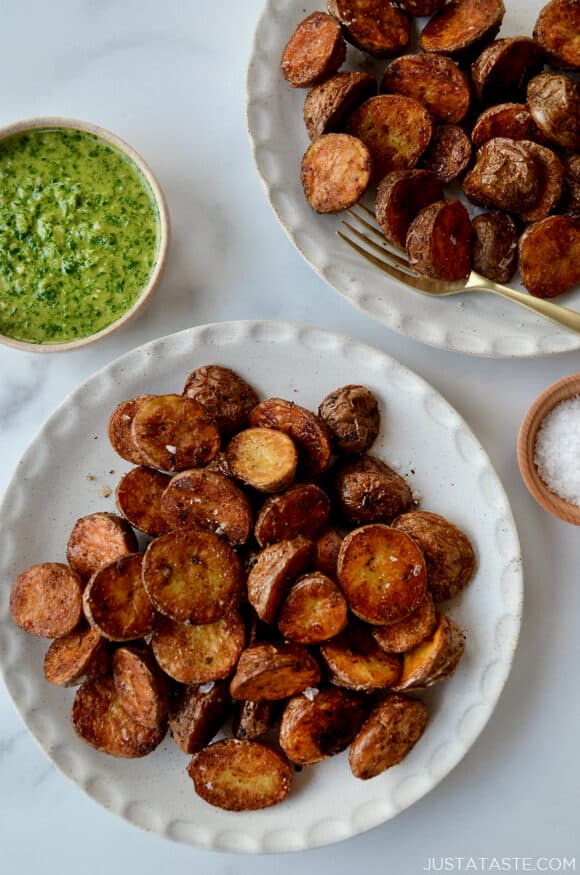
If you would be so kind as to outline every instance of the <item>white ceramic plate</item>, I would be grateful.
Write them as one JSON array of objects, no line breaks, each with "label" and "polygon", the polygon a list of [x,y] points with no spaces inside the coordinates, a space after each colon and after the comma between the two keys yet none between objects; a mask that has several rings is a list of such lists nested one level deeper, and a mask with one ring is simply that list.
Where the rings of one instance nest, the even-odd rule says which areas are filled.
[{"label": "white ceramic plate", "polygon": [[[343,244],[335,234],[341,217],[315,215],[305,200],[299,178],[301,158],[309,142],[302,119],[305,89],[292,89],[280,75],[279,66],[283,48],[297,23],[313,10],[325,8],[325,0],[266,0],[266,6],[258,24],[249,64],[247,82],[247,107],[248,125],[255,162],[274,212],[292,242],[316,271],[343,296],[368,314],[397,332],[430,345],[467,353],[497,357],[532,357],[573,350],[580,348],[580,337],[489,294],[479,293],[444,299],[435,299],[419,294],[392,280]],[[507,10],[500,36],[531,34],[538,14],[546,0],[504,0]],[[349,45],[344,69],[363,69],[381,75],[387,61],[374,61]],[[558,299],[566,306],[580,309],[580,289]],[[464,199],[472,214],[478,212]],[[421,26],[426,19],[417,19]]]},{"label": "white ceramic plate", "polygon": [[[19,463],[0,510],[0,663],[5,683],[30,732],[62,771],[103,806],[139,826],[194,846],[242,852],[288,851],[323,845],[353,836],[391,818],[427,793],[459,762],[489,719],[508,675],[519,632],[522,597],[522,576],[518,539],[508,499],[483,449],[457,412],[423,380],[384,354],[337,335],[284,323],[232,322],[194,328],[147,344],[114,361],[73,392],[48,420]],[[74,691],[51,687],[43,680],[42,659],[48,643],[26,635],[11,624],[8,612],[9,589],[16,575],[33,562],[64,559],[66,540],[77,516],[114,508],[113,498],[101,498],[104,484],[112,488],[129,465],[116,457],[107,440],[107,415],[120,400],[148,392],[180,392],[189,370],[206,363],[219,363],[237,369],[263,396],[279,395],[315,409],[325,393],[347,383],[365,383],[380,399],[384,427],[373,450],[408,477],[413,489],[422,492],[422,505],[457,521],[472,539],[478,554],[478,572],[465,593],[451,604],[450,612],[467,631],[467,650],[453,678],[425,696],[431,717],[424,737],[403,763],[367,783],[352,778],[345,753],[296,775],[295,788],[286,803],[264,811],[236,815],[211,807],[196,797],[185,770],[189,759],[167,738],[156,752],[141,760],[120,760],[96,752],[76,738],[68,717]]]}]

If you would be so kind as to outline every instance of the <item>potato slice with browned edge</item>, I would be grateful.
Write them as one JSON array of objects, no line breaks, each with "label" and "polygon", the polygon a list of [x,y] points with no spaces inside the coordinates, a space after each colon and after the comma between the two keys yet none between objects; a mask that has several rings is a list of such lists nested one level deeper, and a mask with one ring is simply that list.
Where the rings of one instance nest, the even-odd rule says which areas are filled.
[{"label": "potato slice with browned edge", "polygon": [[373,778],[402,761],[423,734],[427,721],[427,708],[421,701],[397,694],[391,694],[374,708],[352,744],[349,753],[349,762],[353,775],[362,780]]},{"label": "potato slice with browned edge", "polygon": [[527,104],[534,121],[549,140],[564,148],[575,150],[580,150],[580,85],[569,77],[562,74],[543,73],[530,80],[527,91]]},{"label": "potato slice with browned edge", "polygon": [[111,653],[107,640],[85,622],[81,622],[75,629],[66,635],[53,641],[45,654],[44,663],[44,676],[48,683],[60,686],[71,686],[79,684],[88,679],[109,673],[111,666]]},{"label": "potato slice with browned edge", "polygon": [[301,180],[305,196],[311,207],[318,213],[333,213],[350,208],[360,199],[369,185],[372,169],[371,155],[366,145],[358,138],[345,133],[330,133],[323,135],[310,145],[304,154],[301,165]]},{"label": "potato slice with browned edge", "polygon": [[406,236],[410,225],[420,210],[432,203],[443,199],[444,193],[441,184],[432,173],[424,169],[391,171],[381,180],[377,188],[375,207],[376,218],[386,238],[391,244],[405,250]]},{"label": "potato slice with browned edge", "polygon": [[437,202],[423,209],[412,223],[407,234],[406,247],[410,265],[418,274],[449,282],[458,282],[467,278],[471,272],[472,252],[472,237],[471,224],[468,212],[459,200]]},{"label": "potato slice with browned edge", "polygon": [[297,446],[300,452],[301,461],[308,474],[315,475],[322,473],[329,467],[332,454],[331,440],[326,427],[319,418],[310,411],[292,402],[277,398],[270,398],[260,403],[252,412],[249,423],[253,426],[279,430],[289,436]]},{"label": "potato slice with browned edge", "polygon": [[473,575],[476,561],[474,551],[469,539],[460,529],[440,515],[425,511],[412,511],[397,518],[393,523],[393,528],[406,533],[415,541],[421,550],[425,559],[427,570],[427,585],[435,602],[439,603],[455,597],[466,587]]},{"label": "potato slice with browned edge", "polygon": [[374,625],[385,625],[402,620],[415,610],[424,598],[426,590],[427,576],[425,561],[422,553],[415,541],[403,532],[382,524],[371,524],[354,530],[346,536],[340,550],[337,569],[339,582],[350,608],[361,619]]},{"label": "potato slice with browned edge", "polygon": [[300,22],[291,36],[283,51],[281,62],[281,73],[288,83],[295,88],[311,86],[326,79],[337,71],[346,58],[346,47],[340,26],[333,17],[323,12],[316,11]]},{"label": "potato slice with browned edge", "polygon": [[336,578],[336,572],[338,557],[343,537],[335,528],[329,528],[323,532],[315,542],[316,554],[314,565],[316,570],[332,578]]},{"label": "potato slice with browned edge", "polygon": [[351,524],[358,525],[375,522],[389,523],[392,519],[409,508],[413,502],[411,491],[406,481],[376,457],[367,456],[342,465],[338,471],[335,481],[337,498],[343,514]]},{"label": "potato slice with browned edge", "polygon": [[367,451],[379,434],[381,422],[377,399],[367,387],[359,385],[349,384],[330,393],[323,399],[318,410],[319,418],[323,421],[333,438],[335,449],[340,453],[346,455],[358,455]]},{"label": "potato slice with browned edge", "polygon": [[232,671],[244,646],[246,635],[243,621],[238,611],[234,610],[218,621],[201,625],[188,625],[177,623],[162,615],[158,615],[151,645],[156,659],[163,671],[175,680],[186,685],[201,684],[227,677]]},{"label": "potato slice with browned edge", "polygon": [[401,56],[388,63],[380,84],[380,92],[400,94],[414,99],[426,107],[435,119],[448,123],[457,124],[466,116],[470,103],[470,88],[468,79],[453,60],[443,55],[427,54],[410,54]]},{"label": "potato slice with browned edge", "polygon": [[139,530],[151,536],[156,537],[168,531],[170,527],[161,510],[161,498],[170,481],[170,476],[149,467],[137,467],[126,473],[119,482],[115,494],[117,507],[120,512],[130,524]]},{"label": "potato slice with browned edge", "polygon": [[410,31],[409,20],[405,13],[383,0],[327,0],[327,10],[341,22],[348,41],[363,51],[379,57],[387,57],[398,53],[409,43]]},{"label": "potato slice with browned edge", "polygon": [[543,184],[543,176],[535,158],[525,144],[529,141],[515,141],[505,138],[499,137],[488,141],[478,150],[475,164],[463,181],[463,189],[470,201],[478,206],[498,208],[516,214],[522,214],[534,208],[542,194]]},{"label": "potato slice with browned edge", "polygon": [[119,702],[132,718],[142,725],[153,728],[162,726],[167,718],[170,688],[168,678],[162,672],[148,647],[130,646],[122,646],[115,651],[113,659],[113,678]]},{"label": "potato slice with browned edge", "polygon": [[231,440],[226,449],[226,459],[231,475],[245,484],[261,492],[278,492],[288,487],[294,479],[298,462],[298,455],[296,447],[292,439],[282,431],[269,428],[253,427],[240,432]]},{"label": "potato slice with browned edge", "polygon": [[517,268],[518,254],[518,234],[516,226],[512,218],[502,211],[493,211],[488,213],[480,214],[472,220],[473,242],[473,268],[479,274],[490,279],[495,282],[506,284],[510,282],[514,275]]},{"label": "potato slice with browned edge", "polygon": [[17,626],[30,634],[41,637],[56,638],[67,635],[78,625],[82,617],[82,582],[77,573],[62,563],[45,562],[30,567],[19,575],[12,587],[9,604],[12,620]]},{"label": "potato slice with browned edge", "polygon": [[523,283],[532,294],[538,297],[554,297],[575,287],[580,281],[580,218],[566,215],[550,217],[529,226],[519,239],[519,267]]},{"label": "potato slice with browned edge", "polygon": [[405,619],[393,624],[373,628],[372,633],[373,637],[382,649],[391,653],[404,653],[421,642],[434,631],[437,621],[433,599],[428,593],[418,607]]},{"label": "potato slice with browned edge", "polygon": [[210,417],[216,424],[221,434],[229,435],[247,426],[249,414],[259,399],[254,389],[234,371],[221,365],[206,365],[193,370],[187,378],[183,391],[184,395],[201,403]]},{"label": "potato slice with browned edge", "polygon": [[154,396],[146,401],[135,414],[132,424],[132,434],[134,442],[150,466],[165,471],[177,471],[205,465],[215,457],[220,448],[220,435],[216,426],[205,409],[199,402],[185,396],[173,394]]},{"label": "potato slice with browned edge", "polygon": [[333,580],[318,571],[302,577],[292,588],[282,607],[278,621],[278,627],[284,637],[297,643],[308,645],[316,644],[334,637],[346,627],[348,611],[345,599]]},{"label": "potato slice with browned edge", "polygon": [[110,562],[123,556],[137,551],[138,547],[136,536],[128,522],[120,516],[106,512],[98,512],[78,519],[73,528],[67,544],[67,559],[70,565],[80,576],[84,580],[88,580],[97,570]]},{"label": "potato slice with browned edge", "polygon": [[517,103],[502,103],[485,109],[478,118],[472,130],[471,137],[474,146],[478,148],[486,142],[497,137],[503,137],[514,140],[531,140],[535,142],[543,142],[545,138],[538,128],[525,104]]},{"label": "potato slice with browned edge", "polygon": [[534,28],[533,35],[535,39],[547,53],[549,63],[553,66],[563,69],[574,70],[580,69],[580,6],[576,0],[551,0],[541,10]]},{"label": "potato slice with browned edge", "polygon": [[188,767],[188,773],[193,780],[195,792],[209,804],[230,811],[243,811],[263,809],[282,802],[290,791],[292,783],[292,769],[283,756],[271,748],[259,742],[229,738],[211,744],[194,755]]},{"label": "potato slice with browned edge", "polygon": [[198,528],[224,536],[233,545],[238,546],[245,543],[252,531],[253,517],[250,502],[241,490],[227,477],[217,472],[201,468],[182,472],[174,476],[164,492],[161,502],[161,509],[168,526],[172,530]]},{"label": "potato slice with browned edge", "polygon": [[136,413],[144,403],[152,397],[151,395],[143,395],[138,397],[121,402],[114,410],[109,420],[108,429],[109,440],[116,453],[124,459],[135,465],[148,465],[145,457],[135,444],[132,434],[132,422]]},{"label": "potato slice with browned edge", "polygon": [[212,533],[199,530],[188,530],[171,532],[156,539],[148,545],[143,562],[143,584],[155,608],[161,613],[179,622],[190,622],[200,624],[213,622],[224,616],[239,603],[243,587],[243,572],[240,560],[231,546],[223,539]]},{"label": "potato slice with browned edge", "polygon": [[274,727],[276,716],[276,703],[265,700],[261,701],[242,701],[237,703],[235,707],[232,728],[234,737],[240,739],[254,740],[264,736]]},{"label": "potato slice with browned edge", "polygon": [[431,636],[404,654],[403,659],[403,668],[399,682],[396,686],[396,690],[419,689],[427,688],[440,681],[447,679],[454,672],[465,649],[465,635],[462,629],[449,617],[445,615],[440,615],[435,629]]},{"label": "potato slice with browned edge", "polygon": [[324,134],[340,132],[344,126],[351,112],[362,102],[377,93],[377,81],[371,74],[363,72],[340,72],[316,86],[310,91],[305,100],[303,113],[306,129],[311,140],[314,141]]},{"label": "potato slice with browned edge", "polygon": [[468,49],[473,50],[480,45],[493,39],[499,31],[506,10],[502,0],[457,0],[447,4],[430,20],[421,33],[420,42],[421,49],[426,52],[436,52],[453,55],[463,53]]},{"label": "potato slice with browned edge", "polygon": [[112,677],[106,676],[87,681],[78,689],[73,704],[71,717],[74,730],[81,739],[99,751],[118,757],[131,758],[143,757],[152,752],[161,742],[165,734],[165,728],[147,727],[135,721],[121,705]]},{"label": "potato slice with browned edge", "polygon": [[259,555],[247,578],[248,599],[260,619],[267,623],[274,623],[280,606],[292,583],[314,560],[315,549],[313,542],[299,535],[296,539],[282,541],[265,548]]},{"label": "potato slice with browned edge", "polygon": [[318,664],[305,648],[293,643],[256,643],[245,649],[241,655],[237,665],[235,674],[230,685],[230,692],[234,699],[255,701],[284,699],[318,683],[320,679],[320,669]]},{"label": "potato slice with browned edge", "polygon": [[351,114],[346,132],[358,138],[368,147],[372,159],[373,175],[377,180],[393,170],[413,169],[428,145],[433,132],[433,120],[427,109],[414,99],[399,94],[382,94],[367,100]]},{"label": "potato slice with browned edge", "polygon": [[496,104],[500,101],[525,99],[527,81],[542,70],[544,63],[544,52],[537,42],[530,38],[522,37],[499,39],[487,46],[471,66],[471,78],[476,98],[483,103]]},{"label": "potato slice with browned edge", "polygon": [[337,688],[320,691],[312,691],[312,695],[301,694],[290,699],[283,713],[280,727],[279,742],[282,749],[291,762],[301,765],[310,765],[341,752],[350,744],[364,722],[367,712],[365,697]]},{"label": "potato slice with browned edge", "polygon": [[332,640],[321,644],[320,653],[329,670],[332,682],[338,686],[357,691],[369,692],[374,690],[394,687],[400,679],[402,665],[400,656],[383,651],[374,640],[369,629],[361,625],[352,624]]},{"label": "potato slice with browned edge", "polygon": [[470,139],[462,128],[453,124],[445,124],[436,126],[429,146],[423,156],[422,164],[429,171],[443,184],[448,184],[460,177],[467,169],[471,161],[473,151]]},{"label": "potato slice with browned edge", "polygon": [[330,499],[320,487],[312,483],[303,483],[292,486],[285,492],[266,499],[257,516],[254,531],[255,538],[260,546],[264,547],[285,540],[292,539],[300,535],[313,539],[319,534],[327,523],[330,512]]},{"label": "potato slice with browned edge", "polygon": [[171,734],[178,748],[185,753],[192,754],[198,751],[210,743],[220,729],[230,713],[232,705],[228,683],[225,679],[199,686],[189,686],[181,690],[175,697],[169,712],[169,725]]},{"label": "potato slice with browned edge", "polygon": [[83,609],[89,624],[104,637],[113,641],[128,641],[143,637],[152,632],[155,618],[155,613],[150,599],[143,586],[141,575],[144,554],[134,553],[113,561],[95,572],[83,593]]}]

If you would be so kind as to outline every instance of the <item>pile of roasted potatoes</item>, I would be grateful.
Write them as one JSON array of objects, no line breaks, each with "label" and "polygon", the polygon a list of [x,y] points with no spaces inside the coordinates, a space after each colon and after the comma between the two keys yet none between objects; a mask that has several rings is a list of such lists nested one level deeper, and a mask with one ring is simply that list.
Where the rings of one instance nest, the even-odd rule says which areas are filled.
[{"label": "pile of roasted potatoes", "polygon": [[[327,0],[327,12],[315,11],[299,23],[282,52],[281,73],[294,88],[310,88],[304,103],[304,123],[311,142],[302,159],[301,180],[308,203],[319,213],[339,212],[352,206],[376,183],[375,215],[388,243],[407,252],[411,266],[422,275],[445,281],[462,281],[473,270],[496,282],[509,283],[518,268],[525,287],[537,297],[554,297],[580,283],[580,85],[566,72],[580,70],[580,1],[552,0],[539,13],[532,36],[496,39],[506,11],[502,0]],[[445,185],[457,182],[472,205],[488,210],[473,220],[453,189],[446,199]],[[421,30],[418,49],[409,54],[413,16],[432,16]],[[391,58],[379,81],[369,71],[368,57]],[[352,71],[338,71],[347,58],[347,42],[356,48],[349,58]]]},{"label": "pile of roasted potatoes", "polygon": [[[109,419],[109,437],[115,452],[135,466],[122,476],[116,491],[117,514],[102,511],[78,519],[69,535],[65,563],[45,561],[20,573],[10,593],[12,620],[28,633],[53,639],[43,662],[47,682],[63,686],[79,685],[72,707],[72,723],[78,736],[98,750],[119,757],[142,757],[158,747],[168,729],[179,749],[192,756],[188,768],[196,792],[209,803],[233,811],[263,808],[281,802],[291,790],[293,771],[349,749],[349,763],[354,777],[368,780],[401,761],[421,737],[427,722],[427,706],[406,692],[425,688],[452,675],[464,650],[464,631],[437,607],[460,593],[471,579],[476,561],[470,541],[455,525],[436,514],[417,509],[407,480],[369,452],[382,426],[378,401],[365,386],[347,385],[325,396],[316,414],[280,397],[262,400],[240,376],[224,366],[207,365],[189,374],[182,394],[144,395],[119,403]],[[233,736],[211,742],[226,722]]]}]

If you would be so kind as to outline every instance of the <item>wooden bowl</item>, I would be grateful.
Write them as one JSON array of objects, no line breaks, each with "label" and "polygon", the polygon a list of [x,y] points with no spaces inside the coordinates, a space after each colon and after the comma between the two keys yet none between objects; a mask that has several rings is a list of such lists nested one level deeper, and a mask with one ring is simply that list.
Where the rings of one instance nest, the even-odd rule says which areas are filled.
[{"label": "wooden bowl", "polygon": [[62,128],[83,131],[93,135],[103,142],[112,146],[125,155],[131,163],[135,165],[147,182],[152,192],[159,215],[159,244],[157,261],[150,276],[133,305],[111,324],[91,335],[65,342],[53,343],[36,343],[17,340],[0,333],[0,343],[21,350],[40,353],[69,351],[88,345],[110,334],[124,325],[139,312],[155,291],[161,278],[166,263],[170,231],[169,215],[164,195],[156,177],[141,156],[128,144],[115,134],[101,127],[86,121],[57,117],[40,117],[16,122],[0,128],[0,142],[10,137],[30,130],[48,128]]},{"label": "wooden bowl", "polygon": [[558,403],[580,394],[580,373],[576,373],[556,381],[540,394],[530,407],[521,425],[518,438],[518,463],[522,477],[532,497],[546,510],[561,520],[576,525],[580,525],[580,507],[567,501],[551,491],[539,475],[534,459],[537,433],[544,418]]}]

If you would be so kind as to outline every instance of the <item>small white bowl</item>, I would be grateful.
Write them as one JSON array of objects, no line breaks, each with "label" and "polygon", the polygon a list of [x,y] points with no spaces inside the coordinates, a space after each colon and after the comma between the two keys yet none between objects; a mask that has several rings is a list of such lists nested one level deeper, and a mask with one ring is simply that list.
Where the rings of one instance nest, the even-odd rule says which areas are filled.
[{"label": "small white bowl", "polygon": [[99,140],[114,147],[121,152],[136,166],[147,182],[153,194],[159,216],[159,244],[157,262],[147,282],[133,305],[115,321],[103,329],[91,335],[66,342],[54,343],[35,343],[17,340],[0,333],[0,343],[21,350],[40,353],[70,351],[92,343],[110,334],[120,328],[139,312],[152,295],[158,285],[165,267],[169,242],[170,230],[169,215],[164,195],[158,182],[150,168],[139,154],[134,149],[115,134],[101,127],[86,121],[56,117],[39,117],[20,121],[0,128],[0,142],[10,137],[31,130],[51,128],[61,128],[85,132],[93,135]]}]

